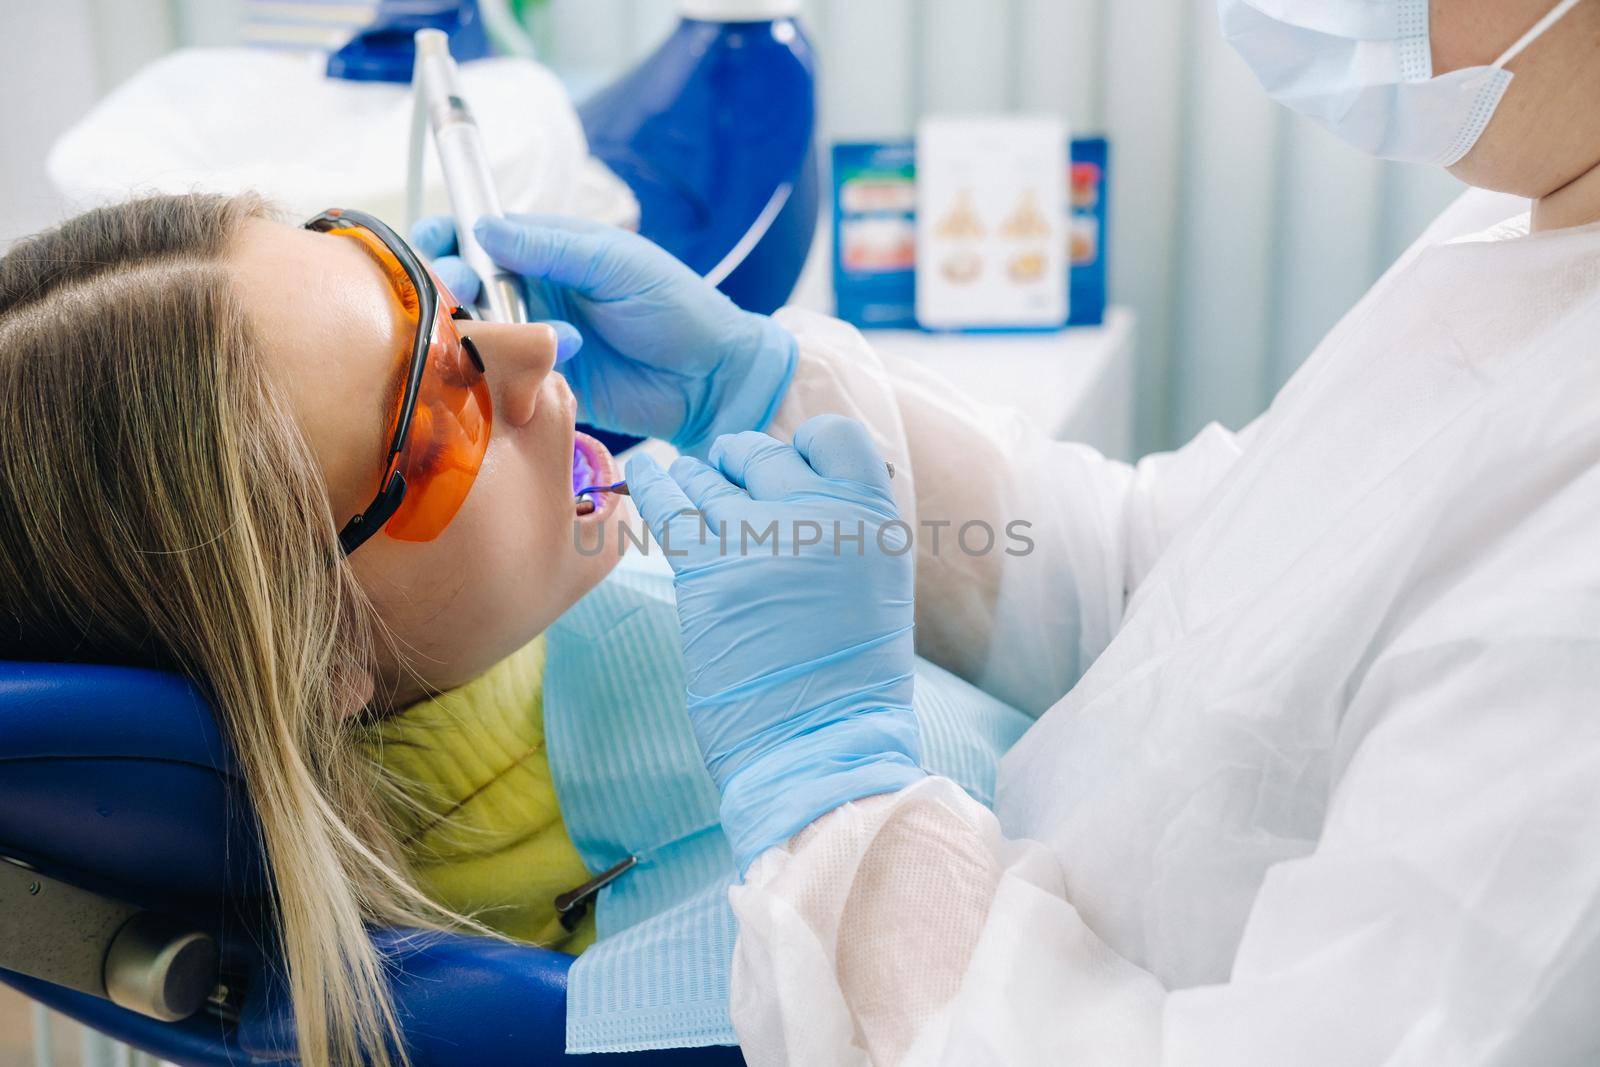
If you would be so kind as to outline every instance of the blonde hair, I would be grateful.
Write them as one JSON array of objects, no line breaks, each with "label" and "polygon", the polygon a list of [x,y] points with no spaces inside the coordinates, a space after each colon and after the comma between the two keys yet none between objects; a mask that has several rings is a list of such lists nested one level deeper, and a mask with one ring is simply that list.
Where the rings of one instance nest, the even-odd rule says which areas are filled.
[{"label": "blonde hair", "polygon": [[435,929],[475,925],[435,905],[415,888],[382,813],[374,770],[351,743],[372,670],[375,617],[340,549],[319,469],[284,397],[268,378],[226,261],[231,243],[247,221],[267,214],[255,197],[158,196],[89,212],[12,248],[0,263],[0,657],[156,664],[182,671],[204,691],[243,768],[269,866],[302,1063],[312,1066],[405,1059],[382,960],[366,935],[364,920]]}]

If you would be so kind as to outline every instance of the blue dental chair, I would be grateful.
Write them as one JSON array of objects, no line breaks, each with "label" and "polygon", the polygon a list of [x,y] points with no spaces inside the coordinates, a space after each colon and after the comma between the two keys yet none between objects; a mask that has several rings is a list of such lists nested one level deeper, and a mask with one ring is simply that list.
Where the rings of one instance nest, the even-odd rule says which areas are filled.
[{"label": "blue dental chair", "polygon": [[[0,981],[100,1032],[185,1067],[294,1063],[292,1019],[265,932],[264,878],[244,788],[223,739],[202,699],[185,681],[168,673],[125,667],[0,662]],[[566,972],[573,958],[553,951],[471,937],[379,929],[372,936],[392,965],[392,985],[410,1056],[417,1067],[566,1064],[729,1067],[744,1063],[737,1049],[722,1047],[574,1057],[564,1054]]]}]

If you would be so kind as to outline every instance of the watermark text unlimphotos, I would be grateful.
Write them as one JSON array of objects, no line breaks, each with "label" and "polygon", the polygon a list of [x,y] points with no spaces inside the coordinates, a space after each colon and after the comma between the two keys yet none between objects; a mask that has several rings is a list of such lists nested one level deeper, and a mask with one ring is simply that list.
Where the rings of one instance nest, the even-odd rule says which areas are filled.
[{"label": "watermark text unlimphotos", "polygon": [[[691,545],[698,550],[714,543],[719,556],[796,555],[818,551],[840,557],[847,555],[863,556],[870,550],[887,556],[902,556],[922,544],[921,555],[934,557],[954,553],[975,557],[1001,552],[1018,557],[1031,555],[1036,545],[1029,533],[1033,524],[1026,520],[1011,520],[999,526],[979,518],[958,523],[947,519],[921,520],[915,525],[896,519],[881,523],[774,519],[762,524],[747,521],[708,523],[698,510],[682,509],[661,528],[658,545],[640,529],[627,524],[615,524],[614,549],[620,555],[630,547],[647,555],[658,547],[663,554],[677,559],[689,555]],[[580,555],[595,557],[607,550],[607,524],[574,523],[574,544]]]}]

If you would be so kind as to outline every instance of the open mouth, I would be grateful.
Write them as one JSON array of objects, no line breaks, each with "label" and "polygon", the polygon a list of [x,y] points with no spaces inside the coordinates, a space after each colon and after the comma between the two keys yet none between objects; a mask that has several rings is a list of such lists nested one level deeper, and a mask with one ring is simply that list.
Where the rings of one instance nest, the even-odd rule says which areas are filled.
[{"label": "open mouth", "polygon": [[617,506],[616,493],[592,491],[597,486],[611,486],[620,479],[614,459],[604,445],[589,435],[575,431],[572,466],[572,484],[575,512],[578,517],[602,518]]}]

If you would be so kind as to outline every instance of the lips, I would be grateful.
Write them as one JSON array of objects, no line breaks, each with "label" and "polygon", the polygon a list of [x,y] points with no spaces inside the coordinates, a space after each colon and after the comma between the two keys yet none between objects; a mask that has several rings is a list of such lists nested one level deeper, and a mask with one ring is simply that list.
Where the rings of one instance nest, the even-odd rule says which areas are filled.
[{"label": "lips", "polygon": [[[576,495],[579,490],[593,485],[610,485],[619,480],[614,459],[604,445],[589,435],[575,431],[572,467],[572,486],[576,506],[578,502]],[[583,498],[593,502],[595,510],[587,515],[580,515],[580,519],[601,520],[617,506],[616,495],[608,493],[592,493]]]},{"label": "lips", "polygon": [[596,464],[586,452],[583,439],[585,435],[575,434],[573,453],[571,483],[575,496],[583,487],[598,484],[595,476]]}]

